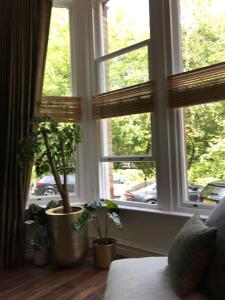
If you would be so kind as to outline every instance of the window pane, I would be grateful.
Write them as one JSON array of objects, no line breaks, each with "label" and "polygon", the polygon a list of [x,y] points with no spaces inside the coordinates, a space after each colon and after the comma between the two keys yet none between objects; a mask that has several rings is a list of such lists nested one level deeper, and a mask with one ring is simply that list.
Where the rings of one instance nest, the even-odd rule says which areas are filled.
[{"label": "window pane", "polygon": [[142,113],[144,114],[139,114],[113,118],[104,120],[102,121],[103,131],[103,136],[102,140],[103,148],[103,156],[109,156],[146,155],[150,155],[152,150],[151,133],[151,126],[150,113]]},{"label": "window pane", "polygon": [[112,163],[103,163],[103,167],[105,172],[106,182],[106,188],[105,197],[109,197],[113,199],[117,199],[126,201],[127,203],[134,202],[156,204],[157,194],[157,190],[155,176],[155,168],[154,163],[150,162],[116,162]]},{"label": "window pane", "polygon": [[[149,9],[148,0],[131,1],[129,0],[111,0],[103,5],[103,9],[104,43],[104,54],[112,52],[149,38],[150,33],[149,26]],[[137,17],[137,12],[140,17]]]},{"label": "window pane", "polygon": [[[225,100],[217,103],[206,104],[185,108],[185,125],[187,149],[187,157],[188,179],[189,183],[200,185],[197,198],[189,200],[200,201],[206,203],[217,203],[223,199],[225,195],[222,190],[225,189],[225,140],[224,136],[225,128]],[[210,187],[206,186],[210,183]],[[199,192],[203,189],[202,193]],[[209,194],[208,191],[212,191]]]},{"label": "window pane", "polygon": [[[48,202],[52,200],[61,200],[61,198],[56,185],[55,183],[54,176],[51,174],[41,176],[43,177],[38,178],[35,172],[33,169],[31,183],[30,187],[29,198],[27,205],[28,207],[30,203],[34,203],[40,205],[47,205]],[[73,200],[73,199],[75,195],[75,176],[75,174],[68,175],[68,180],[67,187],[69,194],[70,199]],[[62,183],[63,181],[63,177],[61,174],[60,178],[61,176]]]},{"label": "window pane", "polygon": [[49,39],[45,70],[44,79],[43,94],[50,96],[72,96],[71,83],[71,63],[70,44],[69,21],[69,13],[68,9],[64,8],[53,8],[52,11]]},{"label": "window pane", "polygon": [[103,72],[105,81],[104,88],[104,92],[118,89],[127,87],[141,83],[143,83],[149,80],[148,59],[148,51],[147,47],[143,47],[143,48],[133,51],[104,62],[100,64],[100,70]]},{"label": "window pane", "polygon": [[184,70],[190,70],[210,65],[224,61],[225,53],[225,40],[224,36],[225,28],[225,1],[217,0],[180,0],[181,24],[182,46],[182,57]]}]

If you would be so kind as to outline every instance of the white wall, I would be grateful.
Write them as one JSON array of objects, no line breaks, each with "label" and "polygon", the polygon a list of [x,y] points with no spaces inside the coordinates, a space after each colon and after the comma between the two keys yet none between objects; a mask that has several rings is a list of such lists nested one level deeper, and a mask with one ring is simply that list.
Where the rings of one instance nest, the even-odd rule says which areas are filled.
[{"label": "white wall", "polygon": [[[133,257],[144,256],[154,254],[162,255],[166,255],[173,239],[182,226],[187,221],[187,217],[180,216],[164,215],[156,213],[142,212],[127,210],[121,210],[121,217],[123,221],[124,227],[123,231],[119,231],[112,225],[110,232],[110,237],[116,238],[118,243],[118,253],[129,257]],[[94,226],[90,226],[89,235],[92,239],[96,234],[96,233],[93,227]]]}]

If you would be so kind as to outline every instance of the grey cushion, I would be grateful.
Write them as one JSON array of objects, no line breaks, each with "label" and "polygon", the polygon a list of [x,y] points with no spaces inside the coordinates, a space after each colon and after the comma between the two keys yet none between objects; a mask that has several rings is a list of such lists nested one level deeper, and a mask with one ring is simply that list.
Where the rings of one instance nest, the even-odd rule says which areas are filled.
[{"label": "grey cushion", "polygon": [[219,300],[225,300],[225,201],[221,201],[217,206],[208,219],[206,224],[209,226],[216,226],[218,229],[215,252],[211,261],[205,277],[205,282],[208,288],[214,299]]},{"label": "grey cushion", "polygon": [[216,207],[209,217],[206,223],[207,226],[213,226],[218,228],[216,243],[217,253],[220,255],[225,256],[225,200],[224,200],[216,206]]},{"label": "grey cushion", "polygon": [[[167,265],[167,257],[146,257],[144,258],[132,258],[113,261],[110,267],[107,282],[107,287],[105,293],[104,300],[178,300],[180,299],[176,294],[171,285],[168,274]],[[186,297],[185,300],[210,300],[198,290],[195,290]]]},{"label": "grey cushion", "polygon": [[215,248],[216,236],[217,229],[213,227],[209,227],[204,224],[197,214],[195,215],[187,221],[181,230],[176,237],[169,252],[168,259],[169,268],[169,272],[172,284],[174,288],[178,295],[182,298],[186,296],[192,289],[199,285],[202,278],[203,273],[206,269],[213,250]]}]

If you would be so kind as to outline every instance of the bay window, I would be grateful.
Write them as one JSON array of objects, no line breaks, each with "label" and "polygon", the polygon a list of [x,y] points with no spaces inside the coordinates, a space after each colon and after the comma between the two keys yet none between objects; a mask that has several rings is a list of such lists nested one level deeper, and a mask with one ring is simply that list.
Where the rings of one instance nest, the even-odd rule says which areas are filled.
[{"label": "bay window", "polygon": [[[193,212],[193,209],[206,213],[210,208],[209,202],[202,202],[201,193],[207,184],[225,178],[224,167],[224,122],[225,78],[224,74],[225,40],[223,35],[225,30],[225,3],[217,0],[200,1],[190,0],[141,0],[137,1],[123,0],[103,0],[71,1],[70,19],[74,20],[70,29],[68,9],[62,8],[53,8],[54,25],[50,35],[49,48],[50,53],[47,60],[41,113],[58,111],[56,117],[61,117],[61,121],[80,122],[83,134],[83,139],[79,152],[79,167],[80,181],[75,183],[81,191],[80,198],[83,202],[102,197],[109,197],[130,208],[139,206],[145,209],[157,209],[166,211]],[[61,115],[60,105],[68,105],[71,117]],[[57,9],[62,9],[62,18],[56,14]],[[61,42],[56,45],[57,39]]]}]

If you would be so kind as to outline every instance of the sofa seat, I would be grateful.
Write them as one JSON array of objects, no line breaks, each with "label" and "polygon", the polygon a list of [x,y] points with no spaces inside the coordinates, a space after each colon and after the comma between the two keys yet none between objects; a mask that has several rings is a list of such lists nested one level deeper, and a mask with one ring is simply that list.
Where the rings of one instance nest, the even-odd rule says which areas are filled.
[{"label": "sofa seat", "polygon": [[[116,260],[112,262],[108,275],[107,283],[104,300],[177,300],[181,299],[174,292],[169,279],[167,268],[167,257],[146,257],[144,258],[132,258]],[[185,300],[211,300],[196,289],[192,293],[185,297]]]}]

